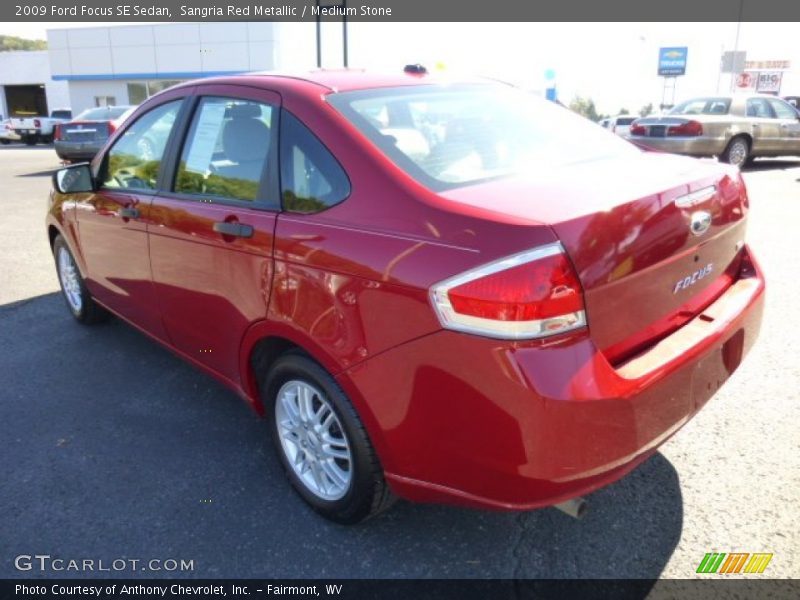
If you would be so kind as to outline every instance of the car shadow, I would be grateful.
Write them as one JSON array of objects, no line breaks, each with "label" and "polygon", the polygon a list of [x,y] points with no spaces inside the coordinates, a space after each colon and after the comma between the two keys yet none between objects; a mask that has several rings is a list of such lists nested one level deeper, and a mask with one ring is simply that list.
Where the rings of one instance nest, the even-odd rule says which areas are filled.
[{"label": "car shadow", "polygon": [[[266,421],[258,418],[237,395],[119,320],[85,328],[70,318],[59,294],[50,294],[0,307],[0,363],[4,372],[4,418],[0,420],[0,436],[6,447],[6,478],[0,492],[0,514],[8,515],[0,541],[0,577],[82,577],[84,572],[18,572],[12,564],[22,548],[45,549],[51,556],[113,560],[119,558],[192,560],[194,570],[178,573],[148,572],[146,576],[281,578],[658,578],[680,540],[683,521],[683,505],[678,475],[668,460],[658,453],[619,482],[589,495],[589,513],[579,522],[553,509],[514,514],[400,502],[388,512],[353,528],[328,523],[306,507],[291,490],[273,454]],[[104,577],[131,577],[131,570],[103,573]]]},{"label": "car shadow", "polygon": [[55,168],[36,172],[29,173],[25,173],[16,175],[16,177],[23,177],[27,178],[32,177],[51,177],[55,171],[57,171],[59,167]]},{"label": "car shadow", "polygon": [[756,159],[741,170],[745,172],[768,171],[773,170],[783,170],[800,167],[800,160],[774,159]]}]

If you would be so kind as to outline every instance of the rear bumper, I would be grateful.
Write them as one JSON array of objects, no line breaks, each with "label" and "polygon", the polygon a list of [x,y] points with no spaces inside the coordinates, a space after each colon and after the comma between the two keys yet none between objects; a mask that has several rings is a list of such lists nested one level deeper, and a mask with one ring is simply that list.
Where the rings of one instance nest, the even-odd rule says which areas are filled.
[{"label": "rear bumper", "polygon": [[546,506],[590,492],[620,478],[648,457],[699,410],[736,369],[755,340],[760,327],[764,297],[764,280],[754,263],[750,270],[701,314],[678,331],[622,365],[611,366],[584,332],[543,343],[514,344],[446,331],[425,336],[377,356],[338,376],[341,384],[359,404],[394,492],[414,501],[441,502],[487,508],[520,510]]},{"label": "rear bumper", "polygon": [[66,160],[83,160],[90,161],[102,147],[103,143],[72,142],[60,141],[54,141],[54,147],[56,152],[59,157]]},{"label": "rear bumper", "polygon": [[713,156],[722,153],[726,145],[726,139],[722,138],[714,138],[701,136],[695,137],[658,137],[636,136],[627,136],[632,141],[658,151],[695,156]]}]

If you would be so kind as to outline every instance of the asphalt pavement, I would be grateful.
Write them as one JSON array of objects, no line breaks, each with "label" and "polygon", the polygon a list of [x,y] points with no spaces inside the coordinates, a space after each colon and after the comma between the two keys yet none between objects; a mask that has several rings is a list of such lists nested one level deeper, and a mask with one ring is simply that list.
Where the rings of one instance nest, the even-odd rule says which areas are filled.
[{"label": "asphalt pavement", "polygon": [[[52,147],[0,147],[0,442],[3,448],[0,484],[0,577],[149,576],[280,578],[436,577],[613,578],[691,577],[706,552],[769,552],[775,555],[762,577],[800,577],[796,549],[800,547],[800,325],[798,264],[800,209],[800,159],[760,161],[745,173],[752,205],[749,240],[768,277],[767,307],[760,339],[741,367],[704,410],[653,457],[622,480],[589,496],[589,514],[579,522],[553,509],[513,514],[399,503],[389,512],[356,528],[333,525],[316,516],[293,494],[273,454],[266,425],[234,394],[117,319],[88,329],[72,321],[60,295],[43,224],[51,172],[58,165]],[[99,573],[15,568],[16,557],[39,554],[67,560],[127,561],[123,570]],[[141,570],[152,560],[192,561],[191,571]]]}]

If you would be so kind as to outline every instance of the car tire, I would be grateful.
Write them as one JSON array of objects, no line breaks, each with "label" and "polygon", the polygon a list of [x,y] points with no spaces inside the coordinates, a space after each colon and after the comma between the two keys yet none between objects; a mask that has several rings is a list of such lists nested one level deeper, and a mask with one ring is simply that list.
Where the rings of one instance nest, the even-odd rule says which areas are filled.
[{"label": "car tire", "polygon": [[88,325],[104,321],[110,314],[92,298],[81,275],[72,253],[63,237],[59,234],[55,239],[53,245],[53,252],[58,277],[63,297],[72,315],[78,322]]},{"label": "car tire", "polygon": [[741,168],[747,165],[750,160],[750,144],[745,136],[736,136],[730,140],[724,151],[720,156],[721,161],[734,165]]},{"label": "car tire", "polygon": [[4,145],[8,145],[10,144],[10,140],[6,139],[0,139],[0,144]]},{"label": "car tire", "polygon": [[[290,351],[276,360],[261,386],[264,405],[271,417],[271,431],[275,450],[286,474],[295,491],[317,512],[328,519],[341,524],[359,523],[389,508],[396,501],[384,479],[382,468],[359,416],[339,385],[321,366],[300,351]],[[304,402],[308,410],[301,408]]]},{"label": "car tire", "polygon": [[36,145],[36,137],[32,136],[27,136],[21,139],[24,143],[24,144],[28,146],[32,146]]}]

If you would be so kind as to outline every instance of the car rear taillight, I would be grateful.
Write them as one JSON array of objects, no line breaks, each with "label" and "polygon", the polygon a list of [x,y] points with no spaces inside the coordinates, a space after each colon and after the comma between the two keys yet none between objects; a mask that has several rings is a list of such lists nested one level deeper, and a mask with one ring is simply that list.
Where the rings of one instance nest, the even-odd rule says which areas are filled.
[{"label": "car rear taillight", "polygon": [[667,133],[671,136],[700,136],[703,132],[702,124],[697,121],[689,121],[682,124],[669,126]]},{"label": "car rear taillight", "polygon": [[34,119],[33,123],[35,128],[41,128],[41,123],[40,119]]},{"label": "car rear taillight", "polygon": [[633,135],[639,135],[643,136],[646,135],[646,130],[644,126],[642,125],[636,124],[632,124],[630,128],[630,134]]},{"label": "car rear taillight", "polygon": [[443,327],[450,329],[501,339],[528,339],[544,337],[584,327],[586,323],[582,291],[578,278],[560,243],[543,246],[490,263],[451,278],[433,286],[430,293],[433,306]]},{"label": "car rear taillight", "polygon": [[62,139],[61,135],[62,131],[61,126],[60,124],[56,124],[54,130],[54,139],[55,141],[59,141]]},{"label": "car rear taillight", "polygon": [[109,121],[107,124],[107,132],[109,136],[114,133],[118,126],[117,122],[115,121]]}]

